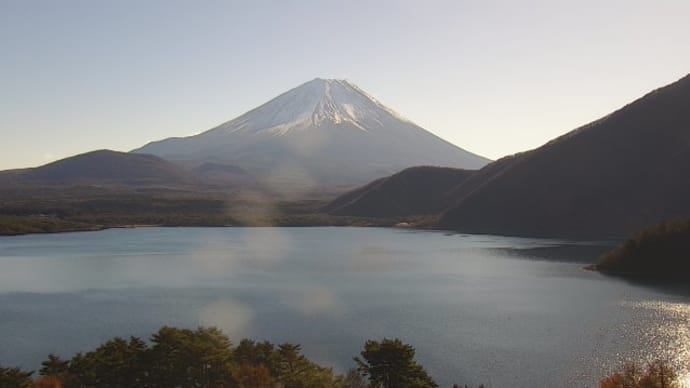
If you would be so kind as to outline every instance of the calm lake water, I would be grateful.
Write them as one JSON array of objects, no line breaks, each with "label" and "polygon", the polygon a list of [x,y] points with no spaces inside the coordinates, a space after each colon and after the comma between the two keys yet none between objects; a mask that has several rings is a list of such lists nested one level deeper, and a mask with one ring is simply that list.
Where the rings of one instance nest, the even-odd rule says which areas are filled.
[{"label": "calm lake water", "polygon": [[490,387],[572,387],[595,386],[599,378],[626,360],[643,360],[658,356],[667,357],[686,371],[690,363],[690,297],[631,284],[582,269],[584,263],[594,261],[601,248],[595,244],[477,235],[453,235],[437,232],[368,228],[147,228],[0,238],[0,364],[35,368],[51,352],[68,357],[79,350],[89,350],[111,337],[135,335],[146,337],[163,325],[187,326],[216,325],[237,341],[243,337],[301,344],[306,354],[316,361],[343,371],[352,365],[351,358],[359,352],[365,340],[398,337],[416,347],[418,359],[442,385],[483,383]]}]

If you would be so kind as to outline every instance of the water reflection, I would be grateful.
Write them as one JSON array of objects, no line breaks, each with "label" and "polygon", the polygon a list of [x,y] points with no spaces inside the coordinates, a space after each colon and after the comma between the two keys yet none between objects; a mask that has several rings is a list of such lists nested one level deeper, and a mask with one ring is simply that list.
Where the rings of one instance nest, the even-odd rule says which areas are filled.
[{"label": "water reflection", "polygon": [[584,242],[580,243],[568,242],[564,242],[550,246],[545,246],[521,248],[507,247],[493,249],[495,253],[515,257],[520,257],[525,259],[555,261],[570,262],[588,264],[595,264],[603,254],[616,246],[616,242]]},{"label": "water reflection", "polygon": [[367,339],[398,337],[416,346],[420,360],[444,387],[454,383],[496,386],[591,386],[625,360],[644,360],[661,350],[687,372],[689,334],[688,295],[671,295],[583,270],[581,257],[590,257],[598,245],[556,241],[371,228],[185,228],[163,229],[153,228],[92,233],[0,238],[0,331],[0,364],[20,364],[34,370],[50,351],[69,357],[76,351],[88,349],[113,336],[147,336],[163,325],[187,326],[214,325],[228,332],[236,343],[243,335],[261,340],[301,343],[307,355],[344,371]]},{"label": "water reflection", "polygon": [[241,338],[249,334],[248,329],[254,317],[254,312],[246,305],[236,301],[230,300],[224,300],[211,303],[202,308],[199,315],[199,324],[203,326],[215,326],[222,330],[232,338]]},{"label": "water reflection", "polygon": [[309,287],[294,293],[288,297],[288,305],[308,316],[329,316],[336,317],[344,312],[344,306],[339,300],[334,291],[326,287]]},{"label": "water reflection", "polygon": [[651,316],[658,324],[651,326],[641,339],[648,349],[646,353],[639,354],[637,359],[628,360],[642,364],[659,359],[669,362],[674,369],[678,371],[681,376],[690,376],[690,306],[686,303],[676,303],[660,301],[638,301],[634,302],[622,302],[623,307],[639,310]]}]

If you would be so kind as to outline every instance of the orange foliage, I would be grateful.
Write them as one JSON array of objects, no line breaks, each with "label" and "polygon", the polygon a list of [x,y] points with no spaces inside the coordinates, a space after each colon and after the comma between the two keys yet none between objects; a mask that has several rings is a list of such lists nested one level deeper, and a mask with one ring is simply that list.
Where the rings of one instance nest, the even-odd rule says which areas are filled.
[{"label": "orange foliage", "polygon": [[53,376],[47,376],[41,378],[37,380],[33,383],[32,388],[63,388],[63,382],[61,378]]},{"label": "orange foliage", "polygon": [[269,371],[265,366],[261,365],[255,366],[243,364],[233,372],[233,378],[241,388],[273,388],[274,380]]},{"label": "orange foliage", "polygon": [[616,372],[600,380],[600,388],[679,388],[680,384],[677,380],[677,375],[673,369],[665,362],[658,360],[648,364],[645,370],[632,363],[626,364],[621,371]]}]

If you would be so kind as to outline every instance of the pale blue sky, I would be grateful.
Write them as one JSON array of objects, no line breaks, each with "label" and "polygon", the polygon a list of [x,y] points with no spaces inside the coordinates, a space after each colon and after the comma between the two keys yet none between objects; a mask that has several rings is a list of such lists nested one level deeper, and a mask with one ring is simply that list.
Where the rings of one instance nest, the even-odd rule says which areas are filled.
[{"label": "pale blue sky", "polygon": [[655,88],[674,81],[690,72],[690,0],[540,1],[398,1],[388,0],[314,1],[264,0],[254,1],[0,0],[0,169],[32,166],[101,147],[126,151],[161,138],[198,133],[230,119],[313,77],[348,78],[391,108],[438,135],[470,151],[492,158],[533,148],[580,125],[590,122]]}]

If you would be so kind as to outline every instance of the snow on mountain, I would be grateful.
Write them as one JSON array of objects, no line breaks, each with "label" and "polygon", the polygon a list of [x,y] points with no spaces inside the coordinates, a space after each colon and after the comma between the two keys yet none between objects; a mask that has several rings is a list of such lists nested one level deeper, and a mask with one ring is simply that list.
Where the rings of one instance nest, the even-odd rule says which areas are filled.
[{"label": "snow on mountain", "polygon": [[385,128],[385,123],[392,118],[397,120],[408,121],[381,104],[372,97],[347,80],[323,79],[317,78],[279,96],[267,103],[233,120],[219,126],[213,131],[222,131],[227,133],[238,132],[258,132],[263,131],[276,135],[284,135],[290,132],[316,127],[326,123],[338,124],[349,123],[364,131],[368,128]]},{"label": "snow on mountain", "polygon": [[173,161],[195,164],[209,162],[230,164],[241,168],[270,183],[278,189],[289,186],[302,187],[351,186],[416,165],[434,165],[473,169],[483,167],[489,160],[468,152],[441,139],[395,113],[349,81],[317,78],[284,93],[264,104],[234,119],[198,135],[182,138],[172,138],[150,143],[134,152],[154,154]]}]

